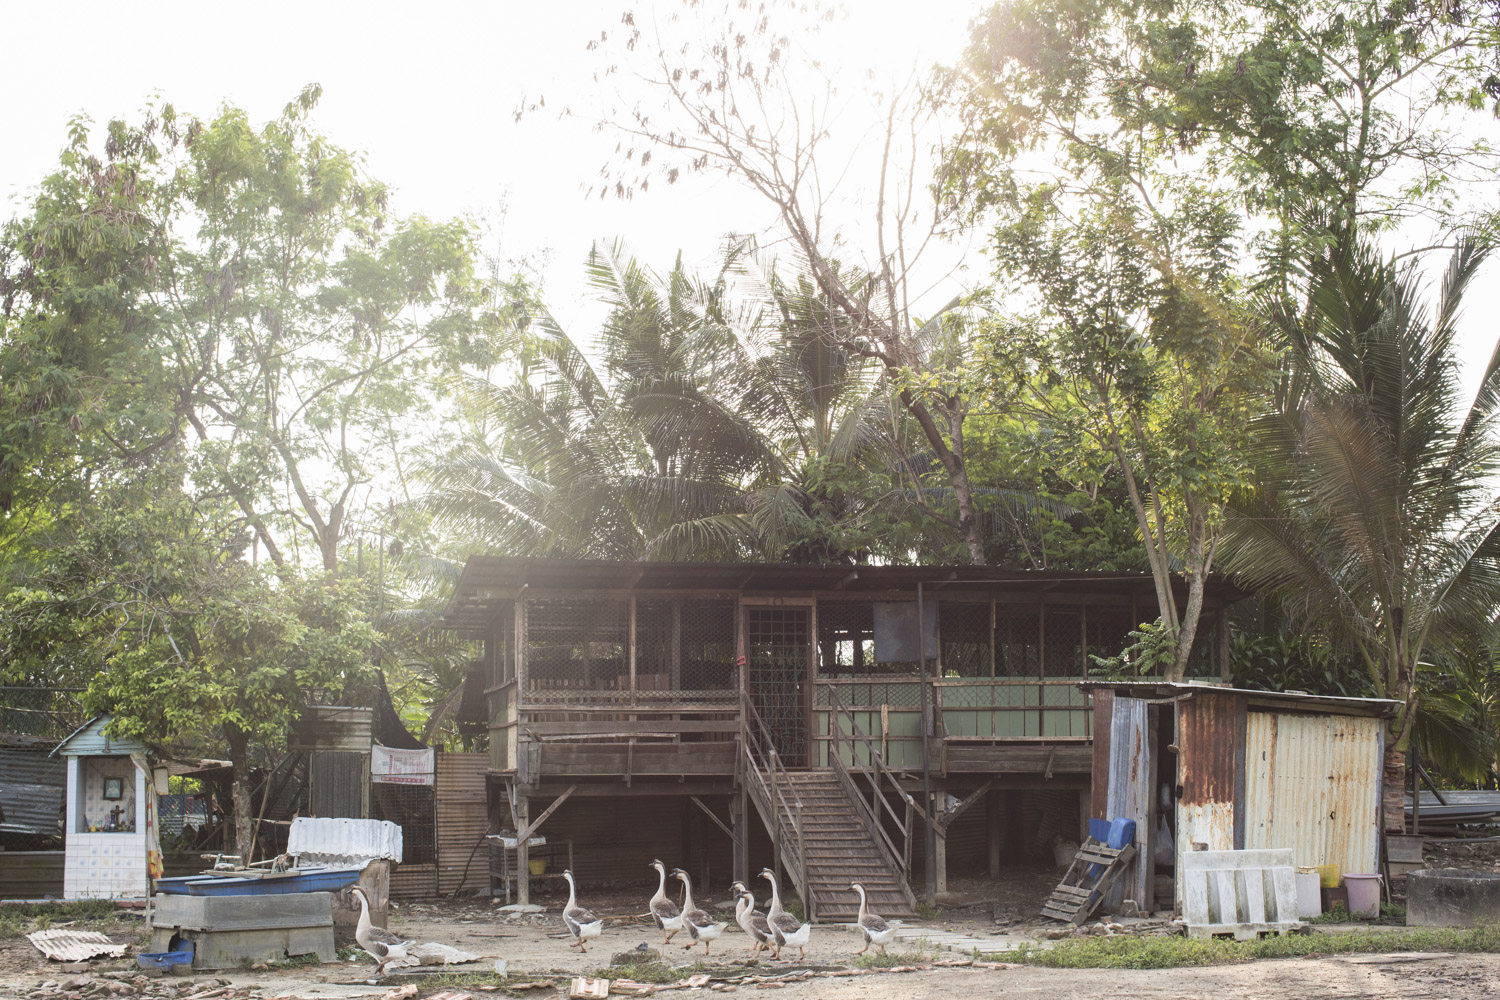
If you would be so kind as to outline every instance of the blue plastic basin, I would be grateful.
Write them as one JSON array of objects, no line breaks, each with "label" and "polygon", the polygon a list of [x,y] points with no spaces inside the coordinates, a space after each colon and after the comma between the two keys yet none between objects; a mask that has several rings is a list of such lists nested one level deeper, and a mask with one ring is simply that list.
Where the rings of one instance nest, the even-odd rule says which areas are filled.
[{"label": "blue plastic basin", "polygon": [[190,949],[157,953],[137,953],[136,958],[138,966],[144,969],[162,969],[181,964],[191,964],[194,952]]}]

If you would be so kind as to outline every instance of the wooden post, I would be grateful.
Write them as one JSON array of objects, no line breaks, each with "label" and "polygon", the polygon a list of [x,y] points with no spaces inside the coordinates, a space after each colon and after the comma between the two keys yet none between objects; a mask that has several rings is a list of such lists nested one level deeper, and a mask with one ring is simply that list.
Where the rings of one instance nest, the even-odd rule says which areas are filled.
[{"label": "wooden post", "polygon": [[748,865],[746,807],[746,790],[743,783],[737,793],[730,796],[729,802],[733,832],[733,879],[749,884]]},{"label": "wooden post", "polygon": [[947,833],[946,829],[940,829],[937,834],[935,856],[935,891],[939,894],[948,892],[946,863]]},{"label": "wooden post", "polygon": [[988,857],[987,872],[990,877],[996,877],[999,873],[1003,838],[1001,826],[1002,819],[998,792],[993,790],[987,794],[986,807],[986,818]]},{"label": "wooden post", "polygon": [[777,777],[777,752],[771,748],[768,752],[768,768],[770,810],[772,818],[773,862],[771,867],[773,872],[781,871],[781,814],[779,804]]},{"label": "wooden post", "polygon": [[[517,903],[524,905],[530,904],[528,835],[519,837],[516,849],[516,866]],[[516,821],[518,834],[529,834],[529,797],[517,789],[519,796],[516,803]]]}]

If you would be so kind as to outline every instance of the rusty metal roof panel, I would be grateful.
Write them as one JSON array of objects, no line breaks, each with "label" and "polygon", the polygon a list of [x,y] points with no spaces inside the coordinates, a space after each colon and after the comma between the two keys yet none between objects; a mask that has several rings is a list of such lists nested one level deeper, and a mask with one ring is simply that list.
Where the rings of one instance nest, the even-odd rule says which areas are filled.
[{"label": "rusty metal roof panel", "polygon": [[48,929],[27,934],[27,939],[49,959],[65,962],[78,962],[101,956],[110,957],[121,957],[128,946],[123,943],[115,943],[100,932],[60,929]]},{"label": "rusty metal roof panel", "polygon": [[1269,691],[1237,688],[1214,682],[1190,681],[1173,683],[1153,680],[1132,681],[1084,680],[1077,685],[1084,691],[1112,690],[1117,696],[1139,698],[1184,700],[1206,694],[1210,696],[1227,695],[1244,696],[1251,708],[1316,711],[1377,716],[1385,718],[1393,717],[1402,704],[1399,700],[1372,698],[1317,695],[1299,691]]},{"label": "rusty metal roof panel", "polygon": [[1305,715],[1252,710],[1247,713],[1246,733],[1244,823],[1246,849],[1291,848],[1297,866],[1337,864],[1341,873],[1375,873],[1378,869],[1379,798],[1383,758],[1383,724],[1381,719],[1333,715]]}]

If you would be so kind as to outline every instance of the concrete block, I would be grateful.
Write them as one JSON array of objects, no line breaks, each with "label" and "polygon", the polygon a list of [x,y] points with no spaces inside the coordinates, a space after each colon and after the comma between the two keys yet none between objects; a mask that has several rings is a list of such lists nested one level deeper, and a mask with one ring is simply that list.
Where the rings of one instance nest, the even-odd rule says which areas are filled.
[{"label": "concrete block", "polygon": [[1473,926],[1500,921],[1500,873],[1469,869],[1448,868],[1413,871],[1407,875],[1407,924],[1413,926]]},{"label": "concrete block", "polygon": [[315,892],[272,895],[214,896],[157,895],[152,924],[151,951],[167,951],[190,945],[194,952],[193,969],[243,968],[258,963],[270,963],[313,953],[324,963],[336,960],[330,892]]}]

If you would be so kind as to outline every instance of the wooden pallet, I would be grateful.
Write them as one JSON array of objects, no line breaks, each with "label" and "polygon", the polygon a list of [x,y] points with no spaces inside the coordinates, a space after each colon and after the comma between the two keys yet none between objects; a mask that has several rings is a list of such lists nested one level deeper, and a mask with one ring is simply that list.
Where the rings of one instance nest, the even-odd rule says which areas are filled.
[{"label": "wooden pallet", "polygon": [[1098,906],[1111,886],[1121,877],[1135,856],[1135,844],[1128,844],[1118,849],[1110,848],[1090,836],[1080,848],[1061,881],[1043,905],[1041,915],[1076,925],[1087,919]]}]

